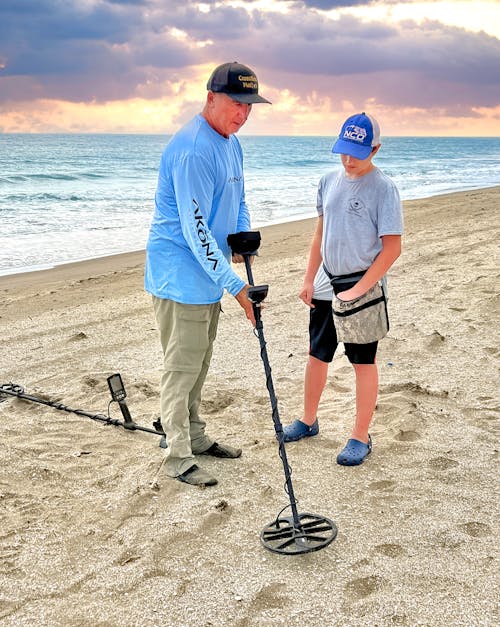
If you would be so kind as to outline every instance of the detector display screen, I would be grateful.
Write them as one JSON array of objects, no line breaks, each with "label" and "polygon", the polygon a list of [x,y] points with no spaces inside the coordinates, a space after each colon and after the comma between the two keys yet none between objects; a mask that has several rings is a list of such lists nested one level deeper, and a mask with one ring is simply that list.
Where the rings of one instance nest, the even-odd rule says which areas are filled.
[{"label": "detector display screen", "polygon": [[124,400],[126,396],[126,394],[121,375],[119,373],[111,375],[107,380],[109,388],[112,396],[113,400],[118,402]]}]

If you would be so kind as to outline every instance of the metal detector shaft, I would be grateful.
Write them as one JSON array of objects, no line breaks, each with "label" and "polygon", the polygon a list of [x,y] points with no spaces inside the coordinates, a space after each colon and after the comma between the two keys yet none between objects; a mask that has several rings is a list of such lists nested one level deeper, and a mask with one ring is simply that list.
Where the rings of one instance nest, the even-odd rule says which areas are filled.
[{"label": "metal detector shaft", "polygon": [[[264,366],[266,377],[266,386],[268,390],[272,409],[272,417],[277,438],[279,445],[279,452],[283,465],[287,489],[287,493],[290,499],[290,503],[294,525],[300,527],[300,521],[293,489],[290,470],[287,459],[284,440],[283,428],[280,420],[277,400],[272,379],[270,362],[268,356],[261,317],[261,308],[260,303],[253,302],[253,309],[256,322],[256,330],[258,335],[261,351],[261,356]],[[243,254],[249,283],[252,287],[254,284],[250,261],[251,254]]]},{"label": "metal detector shaft", "polygon": [[[10,389],[6,386],[0,386],[0,395],[5,394],[19,398],[24,400],[41,404],[60,410],[82,416],[114,426],[120,426],[128,430],[137,430],[163,436],[163,432],[136,424],[130,417],[130,413],[127,414],[130,419],[123,421],[100,414],[94,414],[78,409],[71,408],[61,403],[50,401],[34,396],[27,394],[19,389],[21,387],[11,383],[11,387],[16,389]],[[123,412],[122,403],[120,408]]]},{"label": "metal detector shaft", "polygon": [[254,285],[254,281],[251,266],[250,257],[253,255],[249,254],[245,254],[243,255],[247,274],[249,285],[253,286]]}]

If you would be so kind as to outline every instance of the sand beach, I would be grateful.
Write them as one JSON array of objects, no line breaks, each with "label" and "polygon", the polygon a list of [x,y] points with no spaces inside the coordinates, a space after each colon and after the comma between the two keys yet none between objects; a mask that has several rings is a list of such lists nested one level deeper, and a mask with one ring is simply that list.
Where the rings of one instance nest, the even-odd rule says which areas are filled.
[{"label": "sand beach", "polygon": [[[225,295],[216,347],[202,402],[210,433],[218,440],[243,448],[240,460],[203,459],[200,463],[219,479],[218,486],[202,489],[185,485],[164,475],[158,436],[101,424],[84,417],[10,397],[0,401],[0,626],[83,626],[350,626],[367,625],[492,626],[498,624],[499,573],[498,428],[499,407],[499,187],[404,202],[405,230],[402,255],[389,274],[391,330],[379,347],[380,394],[372,429],[373,453],[360,468],[339,467],[334,460],[349,435],[354,408],[354,373],[344,354],[335,355],[319,413],[320,435],[286,446],[299,511],[324,515],[338,525],[338,537],[323,550],[296,556],[275,555],[260,544],[260,531],[288,504],[258,341],[234,299]],[[31,394],[91,412],[107,414],[110,397],[106,377],[120,371],[126,387],[128,408],[136,422],[149,427],[158,416],[162,354],[149,295],[143,291],[143,250],[24,274],[0,277],[0,384],[17,383]],[[255,282],[270,284],[262,319],[282,423],[301,416],[303,375],[307,357],[308,308],[298,299],[315,219],[262,228],[261,252],[253,267]],[[122,418],[116,403],[108,409],[113,417]]]}]

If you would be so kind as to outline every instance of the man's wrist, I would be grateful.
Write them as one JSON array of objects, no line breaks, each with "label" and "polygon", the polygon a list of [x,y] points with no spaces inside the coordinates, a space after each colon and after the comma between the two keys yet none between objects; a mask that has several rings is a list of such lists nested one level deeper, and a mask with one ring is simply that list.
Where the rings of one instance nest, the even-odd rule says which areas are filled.
[{"label": "man's wrist", "polygon": [[236,297],[246,286],[246,285],[245,281],[238,277],[239,281],[235,282],[227,291],[233,296]]}]

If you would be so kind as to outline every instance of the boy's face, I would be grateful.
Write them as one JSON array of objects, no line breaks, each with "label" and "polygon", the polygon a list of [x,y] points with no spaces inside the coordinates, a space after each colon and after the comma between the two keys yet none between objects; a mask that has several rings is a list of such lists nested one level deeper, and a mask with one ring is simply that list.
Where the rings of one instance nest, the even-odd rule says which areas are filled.
[{"label": "boy's face", "polygon": [[358,178],[368,173],[375,167],[372,162],[372,159],[378,150],[381,144],[373,148],[369,156],[365,159],[358,159],[349,155],[341,154],[341,160],[345,170],[346,174],[349,178]]}]

